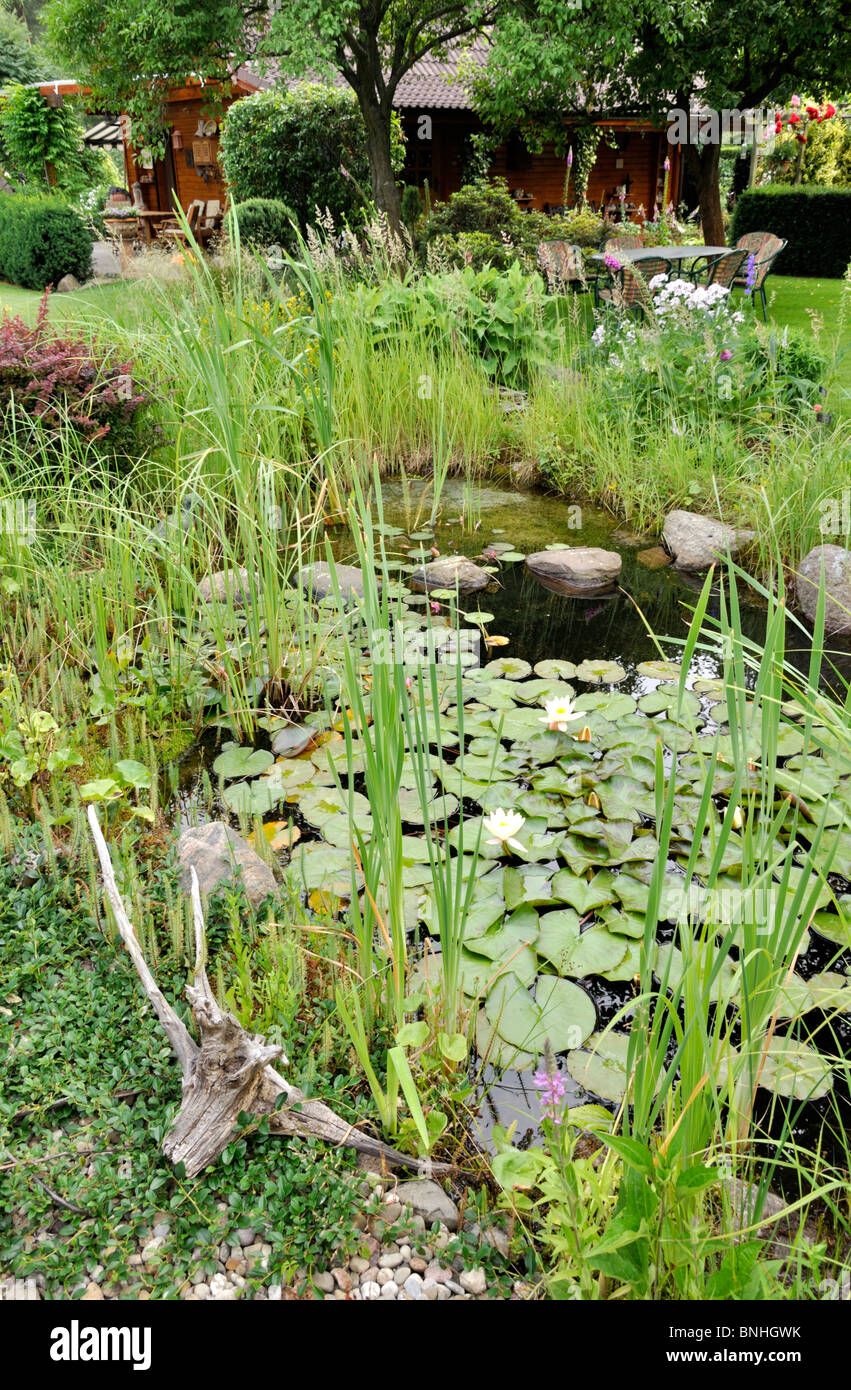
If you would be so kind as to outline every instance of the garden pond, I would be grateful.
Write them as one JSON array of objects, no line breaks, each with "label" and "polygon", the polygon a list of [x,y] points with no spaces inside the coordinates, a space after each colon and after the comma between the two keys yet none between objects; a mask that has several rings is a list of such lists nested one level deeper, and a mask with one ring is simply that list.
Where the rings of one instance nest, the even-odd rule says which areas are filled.
[{"label": "garden pond", "polygon": [[[454,665],[442,676],[440,718],[443,757],[434,757],[430,807],[424,809],[413,768],[405,761],[399,794],[405,837],[405,914],[412,942],[434,941],[412,973],[417,988],[440,966],[425,828],[427,815],[451,847],[465,818],[464,852],[469,854],[483,816],[507,808],[523,817],[517,853],[482,834],[464,940],[461,976],[473,1017],[482,1100],[478,1124],[485,1144],[493,1125],[518,1122],[518,1135],[535,1132],[541,1108],[530,1074],[546,1040],[561,1057],[569,1104],[601,1100],[614,1108],[624,1095],[627,1017],[603,1039],[600,1032],[634,997],[650,875],[658,847],[655,832],[655,748],[661,737],[669,769],[678,751],[676,803],[654,969],[672,988],[683,970],[675,923],[683,916],[683,877],[712,745],[719,747],[707,839],[696,873],[709,866],[709,837],[721,824],[733,779],[731,740],[727,731],[720,634],[707,630],[679,694],[678,644],[685,638],[701,584],[666,567],[650,570],[636,558],[659,539],[625,532],[604,512],[531,493],[452,480],[442,490],[438,519],[431,525],[428,486],[416,480],[384,483],[382,535],[399,603],[397,622],[408,631],[432,627],[441,651],[452,650],[457,628],[446,593],[410,594],[406,574],[440,554],[460,553],[493,568],[495,584],[457,602],[459,627],[477,640],[481,663],[466,655],[460,716]],[[767,1129],[778,1104],[800,1102],[794,1127],[804,1133],[817,1123],[828,1095],[846,1112],[848,1087],[829,1055],[846,1053],[851,1037],[851,980],[845,975],[851,938],[851,762],[826,725],[815,724],[817,747],[805,758],[800,709],[789,705],[780,737],[775,787],[808,808],[780,845],[792,844],[791,861],[828,802],[817,908],[787,987],[761,1078]],[[306,900],[345,903],[351,891],[350,813],[367,840],[373,827],[355,738],[350,751],[332,715],[314,710],[296,727],[270,722],[253,747],[204,744],[182,761],[174,814],[185,821],[197,813],[199,770],[209,769],[226,814],[262,815],[272,846],[302,879]],[[624,560],[619,585],[608,594],[578,598],[550,592],[526,570],[525,554],[557,545],[591,545],[617,550]],[[741,886],[742,825],[733,830],[714,891],[726,905],[716,928],[713,908],[693,881],[685,910],[691,922],[708,915],[718,933],[735,929],[755,911],[752,891]],[[332,638],[368,645],[351,608],[342,624],[333,599],[324,602]],[[765,632],[766,607],[754,596],[742,605],[741,634],[759,645]],[[733,955],[714,984],[716,1003],[731,1007],[737,998],[739,972]],[[552,700],[574,701],[579,720],[560,730],[548,726],[543,705]],[[787,658],[804,670],[809,656],[800,628],[788,627]],[[751,807],[758,806],[760,739],[750,732]],[[803,871],[794,865],[775,893],[793,894]],[[338,561],[353,562],[352,546],[340,537],[334,544]],[[835,669],[851,676],[851,654],[836,652]]]}]

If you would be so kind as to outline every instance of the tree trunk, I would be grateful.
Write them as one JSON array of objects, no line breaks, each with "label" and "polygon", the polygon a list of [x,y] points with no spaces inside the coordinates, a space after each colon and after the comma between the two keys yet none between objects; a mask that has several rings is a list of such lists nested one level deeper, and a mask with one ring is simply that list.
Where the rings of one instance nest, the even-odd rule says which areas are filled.
[{"label": "tree trunk", "polygon": [[391,153],[391,131],[392,109],[383,110],[378,101],[368,91],[359,94],[359,102],[366,129],[367,148],[373,196],[378,210],[386,215],[390,227],[396,236],[402,237],[401,201],[392,166]]},{"label": "tree trunk", "polygon": [[720,144],[709,144],[698,147],[689,143],[683,147],[686,165],[697,186],[700,218],[705,244],[722,246],[726,244],[719,180],[720,160]]}]

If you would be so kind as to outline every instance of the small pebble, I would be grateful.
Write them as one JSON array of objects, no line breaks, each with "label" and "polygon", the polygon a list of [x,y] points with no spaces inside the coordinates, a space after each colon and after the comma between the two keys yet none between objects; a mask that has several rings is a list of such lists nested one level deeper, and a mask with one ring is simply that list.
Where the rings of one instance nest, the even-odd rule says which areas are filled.
[{"label": "small pebble", "polygon": [[383,1269],[393,1269],[403,1264],[403,1259],[401,1254],[397,1252],[391,1252],[381,1256],[379,1260],[379,1266]]},{"label": "small pebble", "polygon": [[392,1279],[383,1285],[381,1292],[381,1299],[395,1299],[399,1291],[395,1282]]},{"label": "small pebble", "polygon": [[373,1300],[378,1299],[381,1295],[381,1287],[376,1281],[366,1281],[361,1286],[359,1291],[363,1300]]},{"label": "small pebble", "polygon": [[335,1282],[332,1274],[325,1272],[320,1272],[313,1275],[313,1283],[322,1293],[333,1293],[335,1286]]},{"label": "small pebble", "polygon": [[460,1275],[460,1283],[463,1290],[471,1294],[480,1295],[486,1291],[487,1285],[487,1279],[484,1270],[480,1267],[462,1271]]}]

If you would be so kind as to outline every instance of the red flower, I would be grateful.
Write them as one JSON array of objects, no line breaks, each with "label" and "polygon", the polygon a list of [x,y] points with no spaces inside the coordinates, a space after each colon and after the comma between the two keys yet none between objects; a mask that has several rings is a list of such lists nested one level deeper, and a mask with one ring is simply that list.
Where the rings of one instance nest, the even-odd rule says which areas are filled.
[{"label": "red flower", "polygon": [[807,116],[811,119],[817,119],[819,116],[819,108],[813,105],[807,105],[805,109]]},{"label": "red flower", "polygon": [[803,143],[807,143],[807,137],[805,134],[798,132],[795,137],[798,142]]},{"label": "red flower", "polygon": [[823,113],[823,118],[826,119],[833,117],[836,113],[836,108],[832,103],[828,102]]},{"label": "red flower", "polygon": [[789,116],[788,120],[790,125],[799,124],[801,117],[795,113],[794,113]]}]

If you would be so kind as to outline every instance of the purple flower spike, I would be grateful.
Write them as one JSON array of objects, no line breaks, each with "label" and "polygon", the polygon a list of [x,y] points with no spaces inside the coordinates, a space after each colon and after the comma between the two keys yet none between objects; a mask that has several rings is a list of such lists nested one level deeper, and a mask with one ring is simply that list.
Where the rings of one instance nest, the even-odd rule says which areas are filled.
[{"label": "purple flower spike", "polygon": [[748,258],[746,276],[746,281],[743,293],[747,296],[753,292],[757,276],[756,267],[756,257],[754,253],[751,253]]},{"label": "purple flower spike", "polygon": [[614,256],[607,253],[604,258],[604,262],[607,268],[611,271],[619,271],[622,267],[621,262]]},{"label": "purple flower spike", "polygon": [[562,1124],[561,1105],[565,1095],[565,1085],[556,1068],[555,1062],[551,1059],[546,1065],[551,1067],[552,1071],[541,1069],[533,1074],[533,1084],[541,1091],[542,1111],[543,1118],[551,1120],[554,1124],[558,1125]]}]

